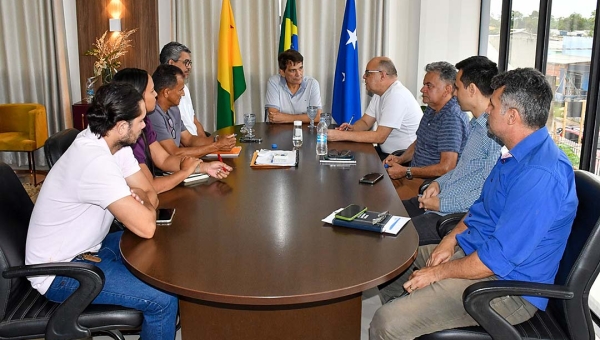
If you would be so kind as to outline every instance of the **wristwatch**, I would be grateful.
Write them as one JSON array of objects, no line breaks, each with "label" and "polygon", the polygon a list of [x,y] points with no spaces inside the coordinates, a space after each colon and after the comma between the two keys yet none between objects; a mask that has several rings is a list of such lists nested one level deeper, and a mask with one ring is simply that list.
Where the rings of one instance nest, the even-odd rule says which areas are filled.
[{"label": "wristwatch", "polygon": [[411,171],[411,167],[408,167],[406,170],[406,177],[408,180],[412,180],[413,178]]}]

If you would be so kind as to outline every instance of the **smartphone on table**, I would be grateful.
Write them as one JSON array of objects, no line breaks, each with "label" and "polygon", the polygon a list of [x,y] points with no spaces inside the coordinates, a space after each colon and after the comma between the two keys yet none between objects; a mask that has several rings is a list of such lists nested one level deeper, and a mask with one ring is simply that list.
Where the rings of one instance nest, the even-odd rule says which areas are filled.
[{"label": "smartphone on table", "polygon": [[369,173],[361,178],[359,181],[359,183],[370,184],[375,184],[375,183],[383,178],[383,174],[381,173]]},{"label": "smartphone on table", "polygon": [[157,217],[156,224],[159,225],[170,225],[172,222],[173,217],[176,209],[174,208],[160,208],[157,213]]},{"label": "smartphone on table", "polygon": [[359,205],[353,204],[351,204],[346,207],[337,213],[335,214],[335,218],[348,221],[351,221],[366,211],[367,211],[367,207]]}]

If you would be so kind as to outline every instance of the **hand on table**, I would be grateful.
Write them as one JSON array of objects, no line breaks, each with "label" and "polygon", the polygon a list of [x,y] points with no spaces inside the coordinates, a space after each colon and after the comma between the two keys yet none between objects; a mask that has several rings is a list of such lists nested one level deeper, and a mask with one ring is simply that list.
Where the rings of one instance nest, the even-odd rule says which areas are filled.
[{"label": "hand on table", "polygon": [[221,137],[222,136],[217,136],[217,141],[215,142],[216,148],[217,146],[218,151],[229,151],[235,146],[236,142],[236,138],[235,134],[232,134],[227,136]]},{"label": "hand on table", "polygon": [[219,179],[225,179],[233,169],[233,168],[222,162],[218,161],[213,161],[215,162],[210,162],[201,164],[201,172],[207,173],[212,177]]},{"label": "hand on table", "polygon": [[397,163],[393,162],[389,162],[384,164],[388,164],[387,172],[391,179],[400,179],[405,177],[406,175],[406,170],[407,168]]}]

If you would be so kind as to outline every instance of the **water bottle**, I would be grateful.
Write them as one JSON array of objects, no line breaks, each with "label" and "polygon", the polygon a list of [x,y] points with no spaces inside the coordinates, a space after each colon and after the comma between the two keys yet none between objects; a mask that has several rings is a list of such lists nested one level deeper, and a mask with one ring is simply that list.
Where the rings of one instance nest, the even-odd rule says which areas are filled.
[{"label": "water bottle", "polygon": [[316,154],[320,156],[322,155],[326,155],[328,151],[327,148],[327,139],[328,129],[327,122],[324,120],[320,120],[317,126],[317,135]]},{"label": "water bottle", "polygon": [[299,148],[301,147],[303,143],[302,126],[302,121],[294,121],[293,134],[293,144],[294,148]]}]

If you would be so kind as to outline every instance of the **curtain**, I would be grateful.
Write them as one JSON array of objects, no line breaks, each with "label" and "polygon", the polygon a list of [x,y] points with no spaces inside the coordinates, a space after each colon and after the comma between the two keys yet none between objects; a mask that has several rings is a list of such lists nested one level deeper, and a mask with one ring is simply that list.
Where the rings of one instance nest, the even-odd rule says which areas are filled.
[{"label": "curtain", "polygon": [[[263,121],[264,99],[268,77],[278,72],[277,61],[280,23],[279,0],[230,0],[237,27],[247,88],[235,104],[236,125],[243,123],[243,113],[255,112],[258,121]],[[197,117],[209,132],[215,129],[216,121],[217,53],[221,0],[173,0],[173,21],[176,40],[188,46],[192,52],[193,67],[188,82]],[[297,1],[299,40],[299,51],[304,57],[304,74],[313,77],[319,81],[324,112],[330,112],[337,52],[346,0],[322,1],[318,0]],[[381,39],[383,16],[382,0],[357,1],[357,11],[359,55],[359,66],[361,71],[372,57],[382,54]],[[363,111],[368,103],[368,98],[363,85],[361,92]],[[285,0],[281,4],[285,8]]]},{"label": "curtain", "polygon": [[[71,99],[66,50],[66,42],[65,21],[62,0],[30,0],[24,1],[0,0],[0,80],[0,103],[34,102],[42,104],[46,107],[49,135],[72,125],[71,116]],[[27,164],[27,153],[1,152],[0,159],[9,164],[20,166]],[[36,164],[46,165],[42,148],[36,152]]]}]

